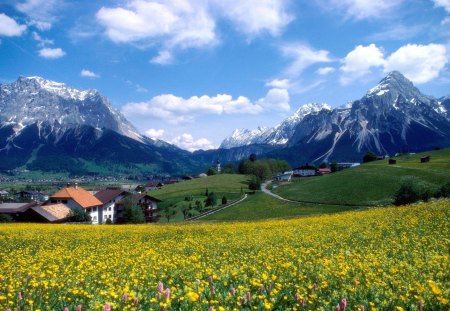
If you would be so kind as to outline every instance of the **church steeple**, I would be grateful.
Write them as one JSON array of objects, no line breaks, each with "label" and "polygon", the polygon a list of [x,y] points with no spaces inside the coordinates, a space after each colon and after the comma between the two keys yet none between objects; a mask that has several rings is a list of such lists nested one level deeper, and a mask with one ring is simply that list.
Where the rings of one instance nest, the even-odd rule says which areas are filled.
[{"label": "church steeple", "polygon": [[218,174],[222,173],[221,172],[221,165],[219,157],[218,156],[216,163],[216,169]]}]

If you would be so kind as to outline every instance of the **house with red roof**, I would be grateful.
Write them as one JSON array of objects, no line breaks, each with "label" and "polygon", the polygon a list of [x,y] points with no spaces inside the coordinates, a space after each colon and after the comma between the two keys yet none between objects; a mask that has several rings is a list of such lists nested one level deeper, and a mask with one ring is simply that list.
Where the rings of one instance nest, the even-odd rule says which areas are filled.
[{"label": "house with red roof", "polygon": [[103,221],[103,203],[93,195],[81,187],[76,184],[72,187],[67,187],[60,190],[54,194],[50,197],[48,203],[51,204],[61,203],[67,205],[70,209],[81,208],[91,215],[92,223],[97,224],[101,224]]},{"label": "house with red roof", "polygon": [[109,188],[98,191],[95,196],[98,200],[102,202],[103,216],[103,223],[110,219],[112,223],[117,223],[120,217],[122,211],[121,208],[124,207],[117,203],[122,201],[126,195],[127,196],[130,193],[122,189],[116,189]]}]

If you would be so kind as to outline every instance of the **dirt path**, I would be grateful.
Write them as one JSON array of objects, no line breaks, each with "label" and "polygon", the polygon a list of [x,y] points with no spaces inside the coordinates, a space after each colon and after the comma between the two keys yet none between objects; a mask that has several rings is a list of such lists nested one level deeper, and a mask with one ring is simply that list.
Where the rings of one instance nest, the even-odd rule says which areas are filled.
[{"label": "dirt path", "polygon": [[229,207],[240,203],[246,199],[247,199],[248,194],[244,194],[244,196],[240,199],[239,200],[228,205],[226,205],[224,206],[211,211],[206,212],[202,214],[195,216],[185,220],[186,221],[188,221],[197,220],[213,214],[217,212],[221,211]]}]

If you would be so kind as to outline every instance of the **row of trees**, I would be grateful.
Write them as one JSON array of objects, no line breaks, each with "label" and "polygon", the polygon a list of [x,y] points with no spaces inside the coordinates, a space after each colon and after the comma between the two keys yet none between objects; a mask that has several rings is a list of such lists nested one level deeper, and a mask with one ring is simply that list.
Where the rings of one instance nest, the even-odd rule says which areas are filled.
[{"label": "row of trees", "polygon": [[409,204],[419,201],[427,201],[433,197],[438,198],[445,197],[450,198],[450,182],[446,183],[436,190],[430,187],[430,186],[419,179],[414,177],[411,177],[404,180],[396,192],[394,196],[394,204],[398,206],[398,205],[402,205]]}]

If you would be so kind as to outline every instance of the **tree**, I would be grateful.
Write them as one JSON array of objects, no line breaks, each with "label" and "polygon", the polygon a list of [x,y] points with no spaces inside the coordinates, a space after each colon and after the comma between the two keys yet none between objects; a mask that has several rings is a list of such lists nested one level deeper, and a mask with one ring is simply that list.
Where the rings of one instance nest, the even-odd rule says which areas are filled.
[{"label": "tree", "polygon": [[226,205],[227,204],[227,200],[226,196],[223,196],[222,199],[222,205]]},{"label": "tree", "polygon": [[257,157],[255,153],[251,153],[253,154],[250,154],[249,159],[251,162],[255,162],[257,159]]},{"label": "tree", "polygon": [[372,151],[368,151],[364,156],[363,159],[363,163],[366,163],[374,161],[378,158],[377,157]]},{"label": "tree", "polygon": [[145,216],[143,211],[141,207],[135,204],[131,196],[129,196],[124,200],[123,221],[125,223],[131,223],[135,224],[140,223],[145,223]]},{"label": "tree", "polygon": [[254,191],[256,190],[260,190],[261,188],[261,180],[256,176],[252,176],[249,182],[249,189]]},{"label": "tree", "polygon": [[205,193],[205,196],[208,196],[209,195],[209,191],[207,187]]},{"label": "tree", "polygon": [[448,182],[442,186],[441,187],[436,194],[436,197],[445,197],[449,198],[450,196],[450,182]]},{"label": "tree", "polygon": [[192,209],[193,208],[191,203],[189,203],[189,205],[182,210],[183,214],[183,218],[186,219],[190,216],[190,212]]},{"label": "tree", "polygon": [[195,203],[195,209],[199,212],[201,212],[203,208],[203,205],[201,201],[200,200],[196,200]]},{"label": "tree", "polygon": [[327,163],[323,162],[321,164],[320,162],[319,168],[327,168]]},{"label": "tree", "polygon": [[71,210],[70,215],[68,221],[71,222],[91,222],[91,217],[89,213],[87,213],[85,209],[81,209],[83,208],[77,206]]},{"label": "tree", "polygon": [[217,205],[217,197],[215,193],[214,192],[210,192],[208,196],[205,201],[205,207],[211,206],[212,207],[216,205]]},{"label": "tree", "polygon": [[206,174],[209,176],[216,175],[217,173],[217,172],[214,168],[210,167],[207,171]]},{"label": "tree", "polygon": [[235,163],[229,163],[225,164],[225,165],[223,169],[223,173],[228,174],[235,174],[237,170],[236,165]]},{"label": "tree", "polygon": [[175,211],[176,206],[165,206],[162,210],[163,215],[167,220],[168,223],[172,217],[176,215],[176,209]]}]

